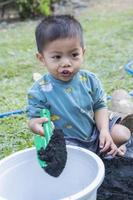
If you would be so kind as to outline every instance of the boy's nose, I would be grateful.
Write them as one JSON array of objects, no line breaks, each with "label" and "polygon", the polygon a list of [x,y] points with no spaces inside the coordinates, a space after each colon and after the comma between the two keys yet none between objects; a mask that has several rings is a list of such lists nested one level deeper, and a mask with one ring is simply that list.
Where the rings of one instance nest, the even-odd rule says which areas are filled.
[{"label": "boy's nose", "polygon": [[63,60],[63,62],[59,65],[62,67],[71,67],[71,61],[70,63],[69,59],[67,59]]},{"label": "boy's nose", "polygon": [[71,67],[71,64],[69,63],[65,63],[61,65],[61,67],[66,68],[67,67]]}]

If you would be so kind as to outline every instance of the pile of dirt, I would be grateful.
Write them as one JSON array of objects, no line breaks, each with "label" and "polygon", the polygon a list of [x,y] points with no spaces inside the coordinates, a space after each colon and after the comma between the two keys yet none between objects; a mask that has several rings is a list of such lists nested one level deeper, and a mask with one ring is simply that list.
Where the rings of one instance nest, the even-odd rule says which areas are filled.
[{"label": "pile of dirt", "polygon": [[66,164],[67,158],[67,154],[66,145],[64,137],[64,134],[62,130],[60,129],[54,129],[53,134],[51,137],[50,141],[45,150],[42,148],[38,151],[38,155],[40,160],[45,161],[47,165],[44,169],[48,174],[52,176],[57,177],[61,174]]},{"label": "pile of dirt", "polygon": [[[133,166],[133,143],[131,144],[129,144],[127,155],[129,155],[132,157],[115,157],[115,158],[110,160],[104,159],[103,160],[103,161],[105,165],[105,178],[102,185],[101,186],[98,191],[98,196],[97,200],[114,200],[112,199],[121,200],[132,200],[133,198],[133,174],[132,170]],[[130,154],[128,153],[129,151],[130,153]]]}]

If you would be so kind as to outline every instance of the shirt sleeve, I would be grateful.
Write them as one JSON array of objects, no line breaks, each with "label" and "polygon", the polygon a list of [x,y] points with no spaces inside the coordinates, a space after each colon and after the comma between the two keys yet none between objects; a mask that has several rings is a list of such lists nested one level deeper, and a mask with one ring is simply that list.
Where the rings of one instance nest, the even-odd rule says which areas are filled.
[{"label": "shirt sleeve", "polygon": [[92,87],[92,90],[93,104],[94,102],[93,107],[93,111],[95,112],[97,110],[105,107],[106,108],[107,106],[106,95],[103,88],[101,83],[99,79],[93,74],[92,77],[92,85],[91,83]]},{"label": "shirt sleeve", "polygon": [[44,94],[40,89],[40,87],[38,83],[36,82],[29,91],[27,96],[28,106],[27,108],[28,112],[28,116],[31,120],[31,118],[35,118],[40,117],[40,113],[41,109],[44,109],[46,104],[46,99]]}]

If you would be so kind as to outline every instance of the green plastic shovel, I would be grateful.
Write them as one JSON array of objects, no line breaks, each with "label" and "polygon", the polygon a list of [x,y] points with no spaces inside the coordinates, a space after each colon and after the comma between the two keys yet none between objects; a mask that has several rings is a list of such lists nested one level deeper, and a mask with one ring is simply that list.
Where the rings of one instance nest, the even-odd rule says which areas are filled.
[{"label": "green plastic shovel", "polygon": [[35,135],[34,140],[37,152],[37,158],[40,165],[48,174],[52,176],[57,177],[61,174],[66,164],[67,158],[67,152],[65,140],[63,131],[60,129],[55,129],[53,130],[50,117],[50,113],[48,109],[43,109],[40,114],[41,117],[45,117],[49,120],[47,122],[43,123],[43,127],[45,135],[43,136]]},{"label": "green plastic shovel", "polygon": [[[42,117],[46,117],[48,120],[47,122],[43,123],[43,127],[45,135],[45,136],[46,137],[35,134],[34,138],[34,142],[36,147],[37,152],[38,152],[42,149],[43,150],[45,150],[47,146],[48,145],[50,140],[53,133],[52,133],[53,131],[51,123],[50,114],[49,110],[47,109],[42,109],[40,113],[41,118]],[[38,161],[41,167],[44,168],[47,166],[46,162],[38,158],[40,157],[37,155]]]}]

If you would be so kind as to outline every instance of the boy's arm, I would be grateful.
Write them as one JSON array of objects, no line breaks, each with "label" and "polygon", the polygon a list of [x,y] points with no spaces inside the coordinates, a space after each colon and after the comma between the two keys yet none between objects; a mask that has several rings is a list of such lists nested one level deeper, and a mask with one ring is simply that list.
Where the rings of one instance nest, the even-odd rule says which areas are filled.
[{"label": "boy's arm", "polygon": [[111,136],[109,132],[109,123],[108,112],[106,104],[106,96],[103,89],[102,85],[99,79],[94,75],[92,76],[91,77],[91,82],[93,105],[94,114],[96,125],[100,133],[99,138],[99,143],[101,151],[99,152],[103,152],[109,154],[113,156],[117,153],[117,148],[113,141]]},{"label": "boy's arm", "polygon": [[95,111],[95,119],[97,127],[99,131],[103,130],[107,130],[105,131],[109,132],[109,123],[108,112],[107,108],[100,108],[102,109],[97,109],[99,110]]},{"label": "boy's arm", "polygon": [[[29,118],[28,125],[31,130],[32,131],[37,134],[44,136],[44,132],[43,129],[42,124],[46,122],[48,120],[45,118],[40,118],[40,113],[41,109],[45,108],[46,101],[45,97],[40,88],[40,86],[39,81],[38,81],[34,83],[32,87],[28,92],[27,98],[28,108],[27,106],[28,112],[28,116]],[[42,82],[42,79],[40,79],[40,82]]]},{"label": "boy's arm", "polygon": [[115,156],[117,152],[117,147],[114,143],[112,138],[109,132],[109,123],[108,112],[107,108],[102,108],[95,111],[95,115],[94,115],[95,117],[96,125],[100,133],[99,138],[99,143],[101,151],[99,152],[109,152],[106,154],[110,155]]}]

